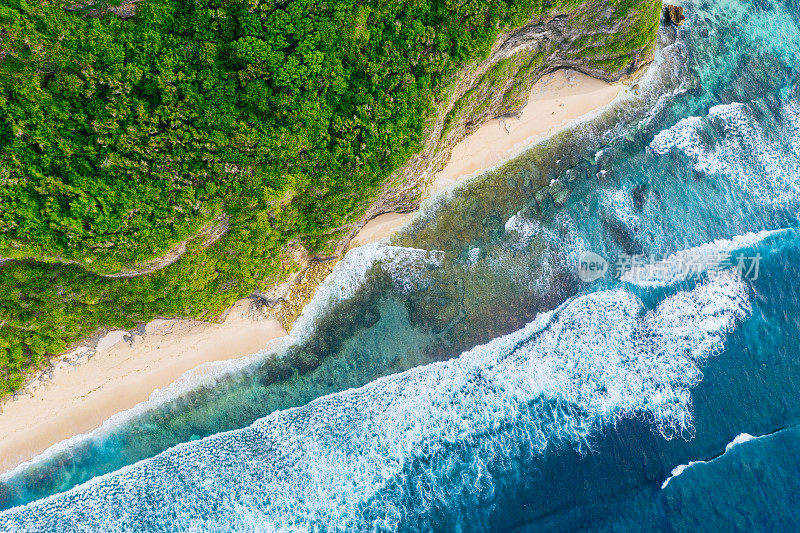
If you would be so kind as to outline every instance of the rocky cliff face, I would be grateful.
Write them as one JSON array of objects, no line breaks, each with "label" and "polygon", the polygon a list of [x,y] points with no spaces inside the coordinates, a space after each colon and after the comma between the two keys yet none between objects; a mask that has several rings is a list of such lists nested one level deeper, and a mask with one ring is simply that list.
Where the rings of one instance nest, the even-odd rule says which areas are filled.
[{"label": "rocky cliff face", "polygon": [[454,77],[449,94],[439,102],[426,131],[423,149],[388,179],[379,198],[359,222],[334,230],[343,234],[333,257],[309,257],[304,250],[293,250],[294,257],[303,256],[301,270],[290,279],[267,293],[265,298],[288,330],[302,308],[313,295],[315,286],[346,251],[353,237],[370,219],[387,212],[407,212],[418,208],[424,190],[435,174],[445,166],[455,145],[486,121],[503,116],[515,116],[524,106],[533,84],[546,74],[562,68],[570,68],[607,81],[617,81],[634,75],[652,60],[662,9],[662,0],[590,0],[567,12],[557,12],[500,36],[485,60],[468,66]]},{"label": "rocky cliff face", "polygon": [[[288,327],[313,294],[315,286],[346,251],[352,238],[369,219],[386,212],[413,210],[418,206],[425,188],[436,172],[445,166],[455,145],[483,123],[497,117],[515,115],[525,104],[532,85],[545,74],[561,68],[571,68],[604,80],[613,81],[631,75],[652,59],[662,6],[661,0],[574,0],[573,8],[554,12],[500,36],[485,58],[464,68],[452,78],[449,85],[434,103],[435,112],[429,118],[421,150],[387,180],[378,198],[360,221],[332,230],[329,234],[340,236],[329,257],[311,257],[299,244],[285,251],[284,264],[298,266],[296,273],[271,289],[257,294],[270,305],[278,304],[275,310]],[[214,242],[228,229],[227,220],[215,220],[190,239],[176,244],[166,253],[145,263],[133,265],[111,276],[132,277],[152,272],[178,260],[191,245],[205,247]],[[123,17],[133,15],[137,0],[126,0],[118,6],[98,8],[101,2],[77,3],[74,7],[94,16],[113,14]],[[58,258],[48,258],[52,261],[71,262]]]},{"label": "rocky cliff face", "polygon": [[568,13],[554,13],[546,19],[533,21],[518,29],[500,36],[488,57],[479,63],[465,68],[456,78],[448,98],[439,103],[437,113],[431,119],[425,137],[424,148],[389,179],[379,199],[360,222],[353,224],[337,250],[340,255],[347,247],[351,239],[368,220],[385,212],[413,210],[418,206],[424,186],[448,163],[453,146],[490,119],[517,114],[525,104],[531,88],[542,76],[559,69],[570,68],[607,81],[617,81],[633,75],[652,60],[662,5],[661,0],[625,1],[591,0]]}]

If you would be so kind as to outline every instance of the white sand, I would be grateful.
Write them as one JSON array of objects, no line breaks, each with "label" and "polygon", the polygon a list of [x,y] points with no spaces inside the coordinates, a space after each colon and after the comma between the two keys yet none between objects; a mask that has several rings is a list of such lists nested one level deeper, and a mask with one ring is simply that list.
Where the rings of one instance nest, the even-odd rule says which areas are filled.
[{"label": "white sand", "polygon": [[413,213],[400,213],[393,212],[380,215],[371,219],[366,223],[352,240],[350,246],[353,247],[374,242],[382,241],[390,236],[401,227],[405,225],[412,217]]},{"label": "white sand", "polygon": [[134,336],[132,344],[122,338],[125,332],[112,332],[99,342],[94,356],[75,365],[64,363],[57,365],[52,379],[14,400],[5,403],[0,414],[0,472],[5,472],[40,453],[52,445],[73,436],[89,432],[116,413],[127,410],[148,399],[155,390],[167,387],[187,372],[207,362],[236,359],[258,352],[272,340],[286,335],[286,331],[276,320],[250,318],[248,311],[249,300],[240,300],[230,311],[223,323],[217,324],[188,320],[155,320],[147,325],[145,336]]},{"label": "white sand", "polygon": [[[426,198],[449,189],[468,178],[479,174],[519,155],[538,142],[575,123],[612,102],[622,90],[622,84],[611,84],[571,70],[559,70],[540,79],[532,88],[528,101],[518,117],[490,120],[456,145],[445,168],[436,174],[426,192]],[[385,240],[411,220],[411,214],[386,213],[369,221],[353,239],[352,246]]]},{"label": "white sand", "polygon": [[[155,390],[167,387],[187,372],[206,362],[235,359],[254,353],[264,348],[270,340],[286,335],[286,331],[275,320],[255,320],[247,314],[247,299],[235,305],[222,325],[186,320],[156,320],[147,325],[145,336],[135,336],[132,345],[123,339],[124,332],[109,333],[98,345],[96,355],[76,366],[65,363],[58,365],[51,380],[12,401],[6,402],[0,415],[0,472],[7,471],[67,438],[93,430],[114,414],[127,410],[148,399]],[[612,85],[572,71],[558,71],[538,81],[532,89],[529,100],[519,117],[489,121],[457,145],[447,166],[435,176],[427,195],[432,195],[452,187],[457,183],[518,155],[537,142],[611,102],[621,91],[622,85]],[[387,213],[370,220],[353,240],[353,246],[384,240],[408,222],[412,214]]]}]

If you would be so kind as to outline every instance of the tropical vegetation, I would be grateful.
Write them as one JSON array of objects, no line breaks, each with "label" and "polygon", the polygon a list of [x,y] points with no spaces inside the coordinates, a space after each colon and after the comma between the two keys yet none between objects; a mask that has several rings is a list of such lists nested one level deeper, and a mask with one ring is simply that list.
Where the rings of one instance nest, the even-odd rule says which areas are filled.
[{"label": "tropical vegetation", "polygon": [[[121,18],[107,11],[120,1],[82,5],[76,0],[4,0],[0,8],[0,256],[6,260],[0,267],[0,396],[20,388],[27,373],[75,341],[102,327],[129,327],[157,316],[213,318],[235,300],[283,278],[294,266],[285,253],[294,242],[315,253],[328,253],[340,227],[362,215],[387,177],[420,148],[427,121],[461,68],[487,56],[499,33],[551,13],[578,8],[584,0],[145,0],[136,3],[136,17]],[[654,40],[661,0],[606,0],[617,18],[631,18],[627,32],[604,43],[590,43],[621,64]],[[177,262],[142,276],[108,276],[159,257],[180,241],[188,241],[187,251]],[[191,236],[210,223],[225,218],[230,229],[210,246]]]}]

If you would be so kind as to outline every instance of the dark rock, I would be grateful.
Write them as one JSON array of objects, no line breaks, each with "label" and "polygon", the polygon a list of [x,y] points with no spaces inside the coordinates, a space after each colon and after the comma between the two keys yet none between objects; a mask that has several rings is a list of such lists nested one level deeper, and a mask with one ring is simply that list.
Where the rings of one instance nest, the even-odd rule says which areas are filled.
[{"label": "dark rock", "polygon": [[676,6],[672,5],[665,5],[665,18],[670,21],[673,25],[679,26],[683,24],[685,20],[685,17],[683,7]]},{"label": "dark rock", "polygon": [[546,188],[542,188],[536,192],[534,196],[537,202],[541,205],[545,203],[546,201],[548,196],[548,192]]},{"label": "dark rock", "polygon": [[639,255],[643,253],[643,248],[637,240],[636,236],[633,230],[620,220],[612,216],[604,215],[600,217],[607,232],[620,246],[625,254],[630,255]]},{"label": "dark rock", "polygon": [[631,190],[631,195],[635,209],[639,212],[643,210],[647,195],[648,189],[647,184],[638,184]]}]

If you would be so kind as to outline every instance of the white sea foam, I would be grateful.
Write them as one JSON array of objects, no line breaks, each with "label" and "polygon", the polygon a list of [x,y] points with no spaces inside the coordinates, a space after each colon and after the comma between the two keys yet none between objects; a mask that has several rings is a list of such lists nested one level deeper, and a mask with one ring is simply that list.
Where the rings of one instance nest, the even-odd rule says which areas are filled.
[{"label": "white sea foam", "polygon": [[[643,287],[668,286],[685,280],[690,276],[723,274],[736,264],[732,254],[738,250],[754,246],[768,238],[786,230],[766,230],[734,236],[730,239],[720,239],[673,253],[652,263],[643,263],[640,267],[620,272],[620,280]],[[505,231],[516,239],[515,245],[526,245],[535,238],[541,238],[561,259],[561,267],[572,265],[577,273],[580,252],[590,250],[579,234],[572,218],[566,213],[559,213],[550,229],[535,219],[528,219],[518,213],[510,218],[505,225]],[[630,195],[621,190],[603,191],[603,207],[625,223],[635,227],[639,220],[634,212]],[[545,262],[549,266],[547,274],[552,274],[553,259]]]},{"label": "white sea foam", "polygon": [[332,271],[318,287],[312,300],[304,309],[292,328],[292,337],[299,340],[303,339],[313,332],[317,320],[332,309],[334,305],[353,296],[359,288],[364,285],[369,271],[374,267],[379,267],[389,274],[396,289],[405,292],[422,286],[428,279],[425,273],[429,268],[440,265],[444,257],[444,253],[439,251],[430,251],[413,248],[391,246],[380,243],[370,243],[350,250],[334,267]]},{"label": "white sea foam", "polygon": [[727,452],[735,446],[758,438],[750,434],[746,433],[742,433],[735,437],[732,441],[726,445],[725,452]]},{"label": "white sea foam", "polygon": [[[578,264],[580,254],[587,246],[572,215],[566,209],[558,212],[547,226],[535,218],[528,218],[520,213],[511,216],[504,225],[510,254],[504,258],[501,267],[510,272],[517,282],[527,285],[528,289],[542,294],[551,289],[551,283],[560,273],[571,269]],[[542,248],[534,254],[535,268],[529,259],[522,259],[513,255],[516,250],[523,249],[536,241]]]},{"label": "white sea foam", "polygon": [[578,226],[572,215],[566,211],[559,211],[547,227],[537,218],[530,219],[519,213],[510,217],[504,225],[505,232],[511,239],[510,246],[515,247],[525,247],[534,239],[541,239],[551,247],[560,251],[567,261],[577,261],[579,251],[587,247],[578,230]]},{"label": "white sea foam", "polygon": [[504,226],[506,233],[516,233],[525,244],[534,236],[540,235],[545,231],[540,221],[536,219],[528,219],[518,213],[511,216],[506,222]]},{"label": "white sea foam", "polygon": [[672,470],[670,477],[663,482],[661,486],[662,490],[667,487],[670,481],[674,478],[682,474],[686,469],[691,467],[699,463],[704,463],[707,461],[692,461],[686,464],[679,465]]},{"label": "white sea foam", "polygon": [[688,156],[700,157],[702,153],[699,147],[701,140],[698,131],[704,120],[700,117],[692,116],[682,119],[669,129],[659,132],[650,143],[649,147],[655,153],[659,155],[665,155],[673,148],[677,148],[683,150]]},{"label": "white sea foam", "polygon": [[603,190],[602,203],[603,207],[606,212],[614,215],[630,229],[635,232],[639,224],[639,215],[637,215],[635,210],[632,197],[630,193],[621,189]]},{"label": "white sea foam", "polygon": [[[781,108],[782,131],[769,135],[755,118],[747,106],[741,103],[713,106],[705,118],[691,117],[683,119],[674,126],[657,134],[649,146],[656,155],[665,155],[675,148],[683,151],[693,162],[694,169],[709,175],[723,175],[732,183],[762,204],[775,205],[795,205],[800,197],[800,112],[796,103],[789,101]],[[723,138],[710,147],[702,135],[704,129],[716,125],[723,130]]]},{"label": "white sea foam", "polygon": [[[493,482],[493,469],[512,461],[519,447],[541,451],[552,445],[584,447],[595,432],[622,417],[643,417],[668,439],[692,431],[690,389],[703,378],[698,364],[721,351],[726,334],[750,309],[745,283],[732,273],[668,297],[649,311],[635,295],[620,288],[572,298],[555,311],[542,314],[521,330],[473,349],[452,360],[420,367],[375,381],[364,387],[322,397],[305,406],[273,413],[247,428],[184,444],[155,457],[93,480],[70,491],[0,514],[0,529],[63,531],[77,528],[112,531],[143,527],[189,530],[308,530],[395,527],[400,519],[420,513],[434,502],[467,501]],[[401,495],[410,490],[416,495],[413,509],[406,508]]]},{"label": "white sea foam", "polygon": [[467,261],[470,266],[475,265],[480,258],[481,252],[481,248],[476,247],[469,250],[467,254]]},{"label": "white sea foam", "polygon": [[620,280],[646,287],[667,286],[685,280],[687,276],[704,274],[713,275],[719,272],[737,266],[732,255],[738,250],[754,246],[768,238],[786,230],[765,230],[760,232],[734,236],[730,239],[718,239],[699,246],[676,252],[659,261],[623,272],[620,276]]},{"label": "white sea foam", "polygon": [[646,70],[639,82],[640,100],[647,102],[647,113],[639,122],[639,127],[644,127],[658,117],[671,101],[677,96],[686,92],[692,87],[693,75],[689,67],[690,63],[688,49],[680,33],[688,31],[692,21],[689,20],[683,30],[679,30],[679,36],[675,41],[669,44],[664,43],[664,32],[660,32],[659,37],[660,48],[655,55],[652,66]]}]

